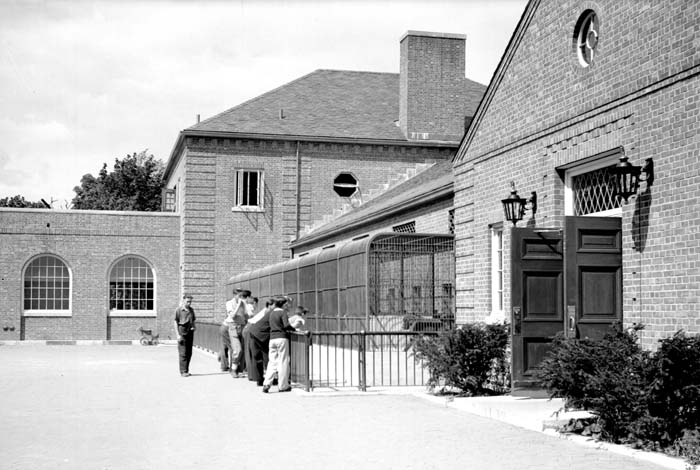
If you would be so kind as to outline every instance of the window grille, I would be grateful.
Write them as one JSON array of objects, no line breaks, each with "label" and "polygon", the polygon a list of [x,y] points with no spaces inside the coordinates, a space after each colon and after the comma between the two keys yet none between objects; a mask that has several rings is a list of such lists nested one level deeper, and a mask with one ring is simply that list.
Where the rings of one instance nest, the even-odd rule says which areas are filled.
[{"label": "window grille", "polygon": [[263,179],[262,171],[256,170],[236,170],[236,190],[235,205],[239,207],[262,207]]},{"label": "window grille", "polygon": [[67,267],[59,258],[49,255],[44,255],[33,260],[27,267],[24,274],[24,311],[54,311],[58,310],[65,311],[70,310],[70,274]]},{"label": "window grille", "polygon": [[407,223],[398,225],[392,228],[393,232],[402,233],[415,233],[416,231],[415,225],[415,221],[412,221]]},{"label": "window grille", "polygon": [[571,177],[571,186],[574,203],[574,215],[578,216],[596,213],[621,208],[621,199],[613,196],[613,176],[611,170],[615,165],[595,170],[575,176]]},{"label": "window grille", "polygon": [[152,271],[150,267],[146,262],[139,258],[133,257],[127,257],[116,263],[112,269],[110,275],[110,310],[125,311],[130,311],[134,310],[143,311],[154,311],[154,279]]}]

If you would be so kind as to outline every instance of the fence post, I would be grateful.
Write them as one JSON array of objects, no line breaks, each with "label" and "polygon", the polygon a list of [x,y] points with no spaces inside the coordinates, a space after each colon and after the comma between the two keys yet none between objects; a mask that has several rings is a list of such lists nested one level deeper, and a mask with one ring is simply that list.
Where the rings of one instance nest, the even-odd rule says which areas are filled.
[{"label": "fence post", "polygon": [[310,360],[312,343],[311,342],[311,332],[307,331],[304,334],[304,343],[305,355],[304,353],[305,367],[304,388],[307,393],[312,389],[310,368],[311,364]]},{"label": "fence post", "polygon": [[366,334],[365,330],[361,330],[360,333],[358,346],[359,360],[358,358],[359,372],[359,380],[360,390],[364,392],[367,390],[366,377]]}]

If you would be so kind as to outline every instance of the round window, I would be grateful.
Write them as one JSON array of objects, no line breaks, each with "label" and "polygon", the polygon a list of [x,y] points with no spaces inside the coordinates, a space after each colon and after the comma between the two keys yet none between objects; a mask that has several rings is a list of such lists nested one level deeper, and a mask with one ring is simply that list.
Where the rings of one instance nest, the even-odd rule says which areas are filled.
[{"label": "round window", "polygon": [[350,197],[354,195],[358,188],[358,182],[354,175],[350,173],[340,173],[334,180],[333,184],[333,188],[336,193],[341,197]]},{"label": "round window", "polygon": [[576,52],[580,65],[587,68],[592,62],[594,57],[594,53],[598,44],[599,38],[599,21],[596,13],[592,10],[585,10],[577,22],[574,34]]}]

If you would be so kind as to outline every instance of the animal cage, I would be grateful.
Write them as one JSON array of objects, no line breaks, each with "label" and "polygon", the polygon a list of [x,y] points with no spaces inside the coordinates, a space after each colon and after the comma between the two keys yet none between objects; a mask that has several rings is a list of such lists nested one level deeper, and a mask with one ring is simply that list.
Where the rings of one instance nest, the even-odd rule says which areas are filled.
[{"label": "animal cage", "polygon": [[307,328],[316,331],[435,331],[454,327],[455,272],[454,237],[450,235],[395,233],[391,232],[362,237],[328,246],[319,252],[302,255],[287,261],[231,277],[227,283],[228,292],[233,287],[245,288],[261,299],[276,295],[288,295],[294,299],[294,305],[301,305],[308,309]]}]

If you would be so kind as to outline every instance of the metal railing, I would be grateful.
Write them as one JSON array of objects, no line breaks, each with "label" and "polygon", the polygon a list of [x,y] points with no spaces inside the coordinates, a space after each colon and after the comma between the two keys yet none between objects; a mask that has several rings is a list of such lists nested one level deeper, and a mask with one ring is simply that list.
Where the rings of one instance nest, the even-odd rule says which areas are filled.
[{"label": "metal railing", "polygon": [[[290,341],[291,381],[300,385],[307,391],[311,391],[315,388],[337,388],[350,387],[365,391],[370,387],[425,386],[430,375],[426,364],[415,356],[414,344],[418,337],[438,334],[434,332],[401,331],[396,332],[334,331],[308,331],[306,332],[292,332]],[[198,321],[194,341],[195,346],[215,354],[219,351],[220,346],[219,323]]]},{"label": "metal railing", "polygon": [[397,332],[361,332],[300,332],[292,333],[291,345],[292,381],[301,384],[307,392],[319,387],[339,388],[351,387],[366,391],[368,387],[399,386],[424,386],[429,378],[429,372],[425,363],[414,355],[414,343],[420,335],[433,335],[437,333]]}]

